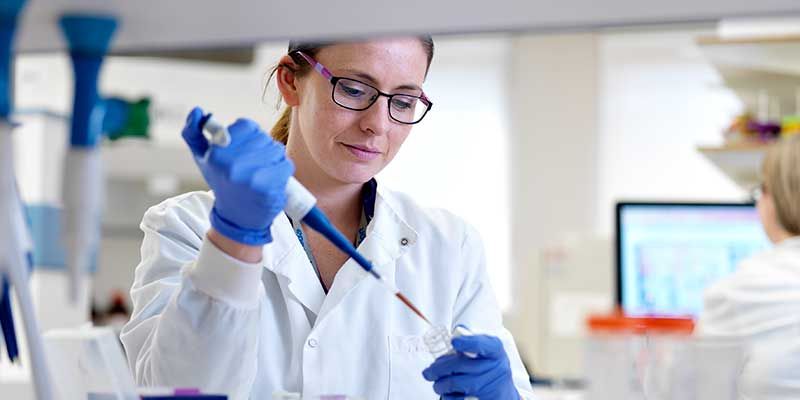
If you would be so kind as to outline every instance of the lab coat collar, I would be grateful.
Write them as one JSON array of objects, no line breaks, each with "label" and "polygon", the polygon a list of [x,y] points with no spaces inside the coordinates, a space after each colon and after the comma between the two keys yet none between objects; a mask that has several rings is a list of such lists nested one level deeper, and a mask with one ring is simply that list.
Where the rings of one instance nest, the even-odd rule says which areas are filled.
[{"label": "lab coat collar", "polygon": [[272,232],[273,242],[265,246],[262,259],[264,267],[277,275],[284,283],[294,297],[307,308],[317,314],[325,299],[325,293],[303,247],[297,237],[289,219],[285,214],[279,214],[274,220],[271,228]]},{"label": "lab coat collar", "polygon": [[402,209],[396,196],[390,191],[380,186],[377,189],[377,195],[375,205],[375,216],[367,229],[367,239],[373,236],[373,243],[364,249],[371,254],[382,255],[383,257],[370,258],[379,273],[390,273],[394,276],[394,264],[390,264],[391,268],[387,268],[387,264],[403,255],[411,247],[416,244],[418,237],[416,230],[408,224],[401,214]]},{"label": "lab coat collar", "polygon": [[776,246],[779,247],[785,247],[800,248],[800,236],[795,236],[785,239],[777,244]]},{"label": "lab coat collar", "polygon": [[[399,214],[399,208],[395,206],[391,192],[385,191],[379,186],[375,206],[375,215],[367,230],[367,236],[358,249],[373,264],[373,268],[388,282],[395,286],[396,260],[417,242],[417,233]],[[338,273],[318,316],[317,324],[340,303],[345,296],[366,279],[369,274],[352,259],[348,259]]]},{"label": "lab coat collar", "polygon": [[[285,216],[279,215],[272,224],[273,243],[266,246],[263,259],[265,268],[288,280],[288,288],[295,298],[318,315],[315,323],[319,324],[326,314],[335,308],[348,293],[369,275],[353,259],[348,259],[339,271],[329,292],[326,296],[305,252],[295,234],[290,222]],[[373,264],[375,270],[389,282],[395,284],[395,261],[417,242],[417,233],[401,216],[397,198],[379,184],[375,204],[375,214],[367,229],[366,238],[357,249]]]}]

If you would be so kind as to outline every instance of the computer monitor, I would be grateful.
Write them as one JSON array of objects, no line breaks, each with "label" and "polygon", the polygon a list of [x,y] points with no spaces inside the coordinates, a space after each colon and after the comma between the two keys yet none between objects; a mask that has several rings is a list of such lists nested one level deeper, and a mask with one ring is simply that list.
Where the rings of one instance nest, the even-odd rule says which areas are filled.
[{"label": "computer monitor", "polygon": [[617,303],[629,315],[684,316],[698,317],[703,305],[703,292],[708,286],[734,272],[740,261],[768,247],[769,242],[761,226],[755,206],[751,203],[678,203],[656,202],[619,202],[616,206],[616,239]]}]

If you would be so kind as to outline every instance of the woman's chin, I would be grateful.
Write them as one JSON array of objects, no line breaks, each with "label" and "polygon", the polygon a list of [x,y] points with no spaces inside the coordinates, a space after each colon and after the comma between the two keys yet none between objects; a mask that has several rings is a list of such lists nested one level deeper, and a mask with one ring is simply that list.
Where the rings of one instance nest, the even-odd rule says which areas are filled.
[{"label": "woman's chin", "polygon": [[348,166],[338,169],[336,175],[336,179],[342,182],[350,184],[362,184],[367,182],[375,176],[381,169],[363,165],[348,165]]}]

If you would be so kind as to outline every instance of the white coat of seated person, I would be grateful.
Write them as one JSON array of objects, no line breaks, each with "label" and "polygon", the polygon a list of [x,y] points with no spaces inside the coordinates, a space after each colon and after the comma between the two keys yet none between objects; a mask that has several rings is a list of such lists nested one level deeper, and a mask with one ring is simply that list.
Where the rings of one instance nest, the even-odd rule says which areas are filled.
[{"label": "white coat of seated person", "polygon": [[746,351],[742,373],[738,380],[741,399],[800,399],[800,134],[771,146],[764,159],[761,173],[763,181],[753,192],[753,199],[757,201],[758,214],[764,231],[774,246],[742,262],[734,273],[709,287],[705,293],[704,304],[697,326],[697,334],[705,336],[741,339]]}]

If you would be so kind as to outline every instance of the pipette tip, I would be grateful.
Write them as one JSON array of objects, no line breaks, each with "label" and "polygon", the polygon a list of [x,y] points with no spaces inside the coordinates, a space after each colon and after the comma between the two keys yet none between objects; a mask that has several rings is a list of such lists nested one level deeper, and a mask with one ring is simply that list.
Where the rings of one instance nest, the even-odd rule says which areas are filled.
[{"label": "pipette tip", "polygon": [[405,297],[402,293],[398,292],[394,294],[398,298],[417,315],[426,322],[429,326],[433,326],[431,322],[422,314],[422,312],[413,305],[410,300]]}]

